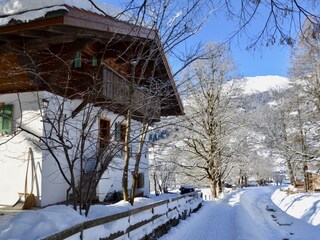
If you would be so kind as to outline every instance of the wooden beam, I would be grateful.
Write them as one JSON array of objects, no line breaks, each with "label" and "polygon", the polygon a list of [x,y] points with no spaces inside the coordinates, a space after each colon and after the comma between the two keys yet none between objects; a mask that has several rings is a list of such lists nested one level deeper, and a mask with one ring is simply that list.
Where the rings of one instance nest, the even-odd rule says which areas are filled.
[{"label": "wooden beam", "polygon": [[18,41],[22,38],[18,36],[17,35],[9,34],[1,34],[0,37],[0,41],[5,42],[6,42]]},{"label": "wooden beam", "polygon": [[42,27],[56,25],[62,24],[63,22],[63,16],[61,16],[59,17],[47,19],[43,19],[38,21],[28,22],[30,23],[24,23],[12,25],[8,25],[0,27],[0,35],[5,34],[15,33],[19,31],[34,29],[38,29]]},{"label": "wooden beam", "polygon": [[69,43],[73,42],[77,39],[76,36],[72,35],[60,35],[62,36],[58,36],[46,38],[41,39],[29,40],[26,43],[26,47],[31,48],[35,48],[40,49],[48,47],[48,45],[52,44],[56,44]]},{"label": "wooden beam", "polygon": [[106,32],[98,31],[97,30],[85,29],[78,27],[69,26],[61,25],[55,25],[57,26],[52,26],[44,28],[43,30],[51,33],[62,34],[71,34],[76,35],[81,38],[86,37],[94,38],[103,39],[107,40],[113,37],[114,35],[110,33]]},{"label": "wooden beam", "polygon": [[46,31],[34,29],[32,30],[27,30],[19,31],[15,34],[22,37],[33,38],[33,39],[46,38],[52,36],[54,36],[54,33],[44,32]]},{"label": "wooden beam", "polygon": [[79,112],[83,110],[84,107],[88,104],[88,100],[84,99],[86,100],[83,100],[73,112],[72,111],[71,117],[74,118]]}]

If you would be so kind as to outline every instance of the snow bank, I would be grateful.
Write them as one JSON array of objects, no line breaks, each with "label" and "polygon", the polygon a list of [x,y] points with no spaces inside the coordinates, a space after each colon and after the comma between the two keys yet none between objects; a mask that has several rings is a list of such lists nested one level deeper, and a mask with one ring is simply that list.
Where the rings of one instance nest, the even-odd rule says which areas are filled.
[{"label": "snow bank", "polygon": [[[17,215],[8,222],[0,225],[0,240],[15,239],[15,240],[40,239],[89,220],[95,219],[133,210],[140,207],[156,203],[158,206],[151,208],[135,213],[131,212],[129,215],[125,215],[120,219],[88,229],[84,231],[84,239],[89,240],[93,240],[106,237],[119,232],[126,232],[130,226],[136,226],[143,222],[147,223],[130,232],[129,231],[130,239],[140,239],[149,234],[155,229],[165,223],[174,218],[178,219],[183,214],[189,215],[191,211],[197,208],[202,201],[199,197],[192,200],[191,196],[185,195],[183,198],[177,199],[178,194],[166,194],[166,195],[153,198],[136,198],[134,206],[131,206],[128,202],[122,201],[112,205],[95,205],[91,207],[88,217],[81,216],[78,212],[69,207],[60,205],[48,207],[37,211],[28,211]],[[71,240],[79,238],[79,233],[67,239]],[[164,202],[159,202],[159,198],[161,200],[169,199],[168,203]],[[151,221],[154,216],[159,217]]]},{"label": "snow bank", "polygon": [[301,219],[313,225],[318,226],[320,225],[320,193],[304,193],[288,194],[284,191],[277,189],[272,196],[273,202],[286,213],[296,218]]},{"label": "snow bank", "polygon": [[123,201],[110,206],[98,206],[100,205],[93,206],[88,217],[91,218],[96,218],[117,213],[131,210],[163,200],[169,200],[168,204],[160,205],[152,209],[148,209],[143,211],[115,221],[89,229],[84,232],[84,238],[87,240],[93,240],[109,236],[113,233],[122,231],[125,232],[129,227],[142,222],[147,222],[154,216],[162,216],[153,220],[153,221],[143,225],[136,229],[128,233],[128,236],[124,236],[124,239],[141,239],[147,235],[151,234],[153,230],[169,221],[171,219],[177,219],[184,213],[188,215],[202,203],[202,199],[198,198],[191,201],[192,197],[188,196],[177,200],[173,200],[181,194],[164,194],[151,199],[143,198],[136,198],[134,207],[127,202]]},{"label": "snow bank", "polygon": [[[235,205],[235,210],[236,240],[242,240],[253,239],[258,240],[281,239],[318,239],[314,236],[319,236],[319,229],[309,224],[307,224],[312,222],[314,225],[319,223],[320,210],[320,194],[297,194],[286,196],[286,192],[282,192],[276,187],[260,187],[258,188],[246,189],[240,197],[239,205]],[[271,212],[267,210],[271,208]]]},{"label": "snow bank", "polygon": [[135,198],[135,202],[133,207],[129,202],[123,201],[123,200],[117,203],[110,205],[93,205],[90,209],[90,211],[88,217],[89,219],[93,219],[101,217],[108,216],[122,212],[128,211],[131,210],[150,204],[154,203],[156,201],[155,199],[151,199],[139,197]]},{"label": "snow bank", "polygon": [[81,223],[85,221],[85,217],[81,216],[74,210],[70,207],[64,206],[53,206],[37,211],[30,211],[21,213],[12,218],[10,222],[0,225],[0,240],[15,239],[39,239],[43,237],[63,230],[73,225]]}]

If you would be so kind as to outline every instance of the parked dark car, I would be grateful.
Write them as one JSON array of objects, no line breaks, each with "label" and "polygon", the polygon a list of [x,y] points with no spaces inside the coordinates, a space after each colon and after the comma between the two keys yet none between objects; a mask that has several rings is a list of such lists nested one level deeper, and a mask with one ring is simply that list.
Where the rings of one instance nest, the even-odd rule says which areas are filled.
[{"label": "parked dark car", "polygon": [[181,194],[190,193],[190,192],[194,192],[195,190],[193,186],[181,186],[180,189],[179,188]]}]

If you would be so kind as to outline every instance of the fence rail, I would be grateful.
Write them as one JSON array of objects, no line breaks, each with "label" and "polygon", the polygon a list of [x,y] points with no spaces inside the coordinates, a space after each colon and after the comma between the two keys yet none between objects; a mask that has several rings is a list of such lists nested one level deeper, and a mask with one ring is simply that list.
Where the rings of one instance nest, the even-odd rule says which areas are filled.
[{"label": "fence rail", "polygon": [[[172,219],[183,218],[188,215],[194,210],[198,208],[202,201],[201,196],[199,191],[177,196],[173,198],[160,201],[147,205],[127,211],[91,220],[86,221],[59,232],[46,237],[42,240],[59,240],[67,238],[78,234],[80,238],[80,234],[86,234],[86,230],[87,230],[119,220],[127,218],[129,223],[134,222],[125,229],[108,229],[110,233],[106,236],[101,236],[100,240],[101,239],[106,239],[111,240],[127,234],[127,239],[139,239],[139,237],[129,236],[131,232],[149,224],[154,225],[148,227],[151,227],[150,231],[154,230],[162,224],[171,220]],[[151,217],[135,223],[135,221],[130,221],[130,219],[141,213],[150,210]],[[156,209],[161,207],[165,207],[165,211],[156,211]],[[167,218],[159,222],[161,223],[154,223],[164,217]]]}]

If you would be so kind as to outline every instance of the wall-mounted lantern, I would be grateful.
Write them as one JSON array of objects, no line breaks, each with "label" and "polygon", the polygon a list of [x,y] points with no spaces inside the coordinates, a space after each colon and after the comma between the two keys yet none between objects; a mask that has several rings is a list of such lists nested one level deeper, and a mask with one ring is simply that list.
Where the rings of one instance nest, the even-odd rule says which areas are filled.
[{"label": "wall-mounted lantern", "polygon": [[42,106],[43,110],[47,110],[49,105],[49,101],[46,99],[42,99]]},{"label": "wall-mounted lantern", "polygon": [[42,116],[46,121],[47,116],[47,112],[49,104],[49,101],[46,99],[42,99],[41,106],[42,104],[41,108],[42,106],[41,113],[42,111]]}]

